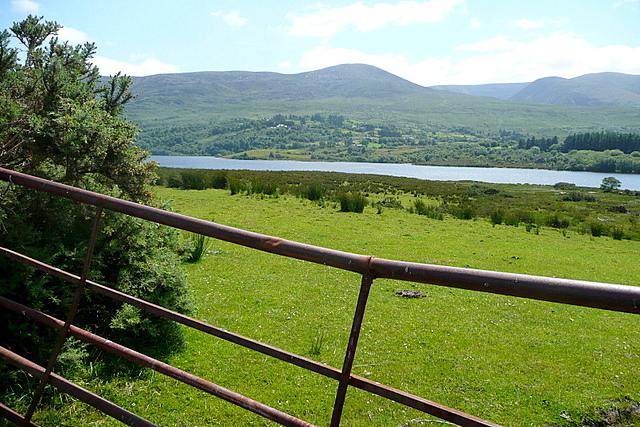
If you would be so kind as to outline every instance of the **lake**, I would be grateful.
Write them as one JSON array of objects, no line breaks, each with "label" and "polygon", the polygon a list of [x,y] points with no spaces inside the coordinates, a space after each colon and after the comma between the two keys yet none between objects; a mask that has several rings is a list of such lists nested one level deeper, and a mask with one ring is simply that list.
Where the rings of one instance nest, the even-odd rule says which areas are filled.
[{"label": "lake", "polygon": [[640,191],[640,175],[567,171],[558,171],[535,169],[425,166],[405,164],[347,162],[317,162],[266,160],[240,160],[203,156],[152,156],[151,160],[157,161],[161,166],[176,168],[245,170],[296,171],[321,171],[385,175],[444,181],[461,181],[465,180],[492,183],[528,184],[551,185],[560,182],[567,182],[583,187],[599,188],[603,178],[612,176],[620,180],[622,189]]}]

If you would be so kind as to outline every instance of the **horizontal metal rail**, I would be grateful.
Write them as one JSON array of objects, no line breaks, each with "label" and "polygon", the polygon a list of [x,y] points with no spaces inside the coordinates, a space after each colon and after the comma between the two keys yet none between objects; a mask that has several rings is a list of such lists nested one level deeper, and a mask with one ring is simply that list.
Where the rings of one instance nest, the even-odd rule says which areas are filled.
[{"label": "horizontal metal rail", "polygon": [[[0,248],[0,254],[74,284],[204,332],[336,380],[339,385],[334,407],[333,427],[339,425],[347,386],[356,387],[463,426],[497,426],[492,423],[422,398],[352,374],[351,369],[370,286],[376,278],[388,278],[561,303],[640,314],[640,287],[441,266],[390,260],[313,246],[209,222],[80,189],[0,168],[0,179],[72,200],[267,252],[329,266],[361,274],[363,278],[344,363],[341,370],[202,322],[77,276],[5,248]],[[226,400],[284,425],[307,426],[311,424],[166,364],[68,324],[69,334]],[[0,349],[1,357],[38,377],[72,394],[76,393],[83,400],[130,425],[154,425],[145,420],[129,417],[129,413],[120,412],[121,408],[82,389],[52,373],[49,379],[44,369],[5,349]],[[1,305],[58,329],[65,329],[64,322],[0,297]],[[0,404],[0,415],[11,420],[22,416]],[[29,417],[20,419],[32,426]]]}]

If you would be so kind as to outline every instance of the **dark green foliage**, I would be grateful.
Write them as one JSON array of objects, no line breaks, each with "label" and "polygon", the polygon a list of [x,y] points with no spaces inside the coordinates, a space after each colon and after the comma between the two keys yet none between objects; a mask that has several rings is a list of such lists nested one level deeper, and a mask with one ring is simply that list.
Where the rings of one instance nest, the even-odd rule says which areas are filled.
[{"label": "dark green foliage", "polygon": [[188,262],[198,262],[206,252],[208,248],[208,238],[203,235],[195,233],[191,233],[189,239],[191,244],[189,248],[187,259]]},{"label": "dark green foliage", "polygon": [[553,185],[554,188],[561,190],[575,190],[576,186],[576,185],[572,183],[562,182],[558,182]]},{"label": "dark green foliage", "polygon": [[570,224],[570,220],[567,218],[560,217],[559,215],[555,215],[548,217],[545,223],[546,226],[559,229],[564,229],[568,228]]},{"label": "dark green foliage", "polygon": [[349,212],[362,213],[365,207],[368,203],[367,199],[362,193],[358,192],[345,192],[338,195],[338,200],[340,204],[340,212]]},{"label": "dark green foliage", "polygon": [[563,196],[562,199],[564,201],[570,201],[577,202],[582,201],[591,202],[595,202],[597,201],[596,197],[590,194],[588,194],[580,192],[572,192]]},{"label": "dark green foliage", "polygon": [[617,178],[613,177],[605,177],[602,181],[600,188],[605,191],[608,192],[612,192],[610,191],[616,190],[621,187],[621,183]]},{"label": "dark green foliage", "polygon": [[395,197],[385,197],[383,200],[376,202],[376,205],[383,207],[388,207],[398,209],[403,209],[402,202]]},{"label": "dark green foliage", "polygon": [[491,222],[494,226],[497,225],[502,224],[502,223],[504,219],[504,213],[500,210],[494,210],[496,211],[492,211],[490,216]]},{"label": "dark green foliage", "polygon": [[432,205],[426,203],[420,199],[416,199],[414,202],[414,208],[416,213],[420,215],[424,215],[432,219],[443,220],[444,216],[443,213],[438,210],[438,206]]},{"label": "dark green foliage", "polygon": [[450,208],[450,211],[453,216],[459,219],[469,220],[475,218],[477,214],[477,210],[472,205],[468,204],[461,204],[461,205]]},{"label": "dark green foliage", "polygon": [[507,225],[517,227],[519,226],[520,222],[519,218],[517,216],[513,216],[509,215],[504,218],[504,222],[506,226]]},{"label": "dark green foliage", "polygon": [[[134,124],[120,116],[123,107],[133,96],[129,89],[130,79],[117,74],[102,88],[98,69],[90,63],[96,47],[90,43],[80,46],[59,43],[56,38],[45,40],[59,29],[59,25],[30,16],[11,29],[14,36],[24,44],[24,62],[7,44],[8,32],[0,33],[0,165],[9,168],[66,184],[141,203],[156,205],[147,186],[156,179],[154,162],[145,162],[149,155],[134,144],[137,129]],[[181,249],[177,233],[165,227],[106,211],[102,215],[100,232],[93,257],[90,279],[176,311],[188,311],[185,279],[176,267]],[[82,272],[94,208],[24,188],[2,183],[0,187],[0,245],[78,275]],[[86,290],[75,323],[79,326],[151,354],[162,356],[179,349],[182,334],[173,323]],[[0,261],[0,294],[64,320],[75,286],[21,265],[3,257]],[[42,364],[53,343],[54,332],[3,309],[0,314],[3,331],[0,337],[0,344]],[[69,367],[76,365],[86,354],[79,346],[68,346],[62,358]],[[17,376],[5,377],[0,372],[0,394],[20,386],[14,382]]]},{"label": "dark green foliage", "polygon": [[603,223],[598,221],[594,221],[589,224],[589,228],[592,236],[595,237],[600,237],[606,234],[606,227]]},{"label": "dark green foliage", "polygon": [[613,227],[611,230],[611,237],[616,240],[622,240],[624,237],[624,229],[621,227]]},{"label": "dark green foliage", "polygon": [[305,198],[312,201],[317,201],[323,199],[326,195],[327,191],[323,186],[316,184],[312,183],[305,186],[300,189],[300,195]]},{"label": "dark green foliage", "polygon": [[640,151],[640,135],[632,133],[606,132],[592,132],[588,133],[571,134],[566,137],[562,145],[562,151],[567,152],[574,150],[584,150],[601,151],[618,149],[627,154],[629,154],[635,151]]}]

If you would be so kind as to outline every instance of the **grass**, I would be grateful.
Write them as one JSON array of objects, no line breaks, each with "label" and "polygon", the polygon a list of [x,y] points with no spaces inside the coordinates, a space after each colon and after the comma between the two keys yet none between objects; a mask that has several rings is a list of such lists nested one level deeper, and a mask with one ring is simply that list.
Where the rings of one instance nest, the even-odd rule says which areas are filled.
[{"label": "grass", "polygon": [[[419,284],[377,279],[373,285],[355,362],[354,373],[507,426],[543,426],[563,422],[562,412],[576,418],[613,399],[640,398],[640,334],[637,316]],[[640,272],[637,242],[543,227],[537,235],[523,228],[490,223],[489,218],[435,220],[400,209],[385,209],[379,214],[369,206],[361,214],[339,212],[339,206],[283,195],[276,197],[229,195],[229,190],[184,190],[156,188],[177,212],[248,230],[329,248],[401,260],[635,285]],[[210,241],[212,254],[186,266],[198,319],[340,368],[360,284],[358,275],[251,250],[220,241]],[[318,425],[328,425],[336,382],[193,331],[186,331],[187,348],[169,361],[174,365]],[[123,374],[103,383],[88,378],[81,383],[162,426],[187,426],[272,425],[264,419],[151,372],[134,378]],[[344,414],[343,426],[407,426],[412,419],[434,418],[350,388]],[[120,425],[72,401],[38,414],[35,421],[41,426]],[[427,298],[413,299],[398,298],[395,293],[408,287],[427,294]],[[398,194],[404,206],[411,206],[412,194]],[[553,189],[535,187],[541,197]],[[518,195],[524,186],[512,186],[510,192]]]}]

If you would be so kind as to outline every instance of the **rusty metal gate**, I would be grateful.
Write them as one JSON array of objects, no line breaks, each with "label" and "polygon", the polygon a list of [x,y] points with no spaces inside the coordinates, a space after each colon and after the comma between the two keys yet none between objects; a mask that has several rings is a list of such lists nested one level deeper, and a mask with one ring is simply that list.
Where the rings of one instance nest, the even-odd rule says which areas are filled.
[{"label": "rusty metal gate", "polygon": [[[26,413],[20,414],[0,402],[0,415],[17,425],[35,426],[31,420],[46,385],[50,384],[130,426],[154,426],[154,424],[54,373],[53,369],[66,339],[71,336],[223,399],[285,426],[312,426],[309,423],[172,366],[74,326],[73,320],[83,293],[90,290],[206,333],[338,381],[332,412],[331,427],[339,426],[348,387],[355,387],[462,426],[496,426],[496,424],[411,394],[356,375],[351,373],[369,292],[375,279],[384,278],[458,288],[630,313],[640,314],[640,287],[468,269],[390,260],[327,249],[242,230],[138,204],[0,168],[0,179],[9,182],[97,207],[83,270],[80,277],[0,246],[0,253],[8,258],[55,276],[76,286],[75,296],[65,320],[60,320],[0,296],[0,306],[59,330],[59,336],[46,367],[40,366],[0,346],[0,358],[40,379],[39,386]],[[357,273],[362,277],[349,338],[341,368],[332,367],[199,321],[88,280],[93,249],[99,230],[100,217],[103,209],[117,212],[282,256],[290,257]]]}]

